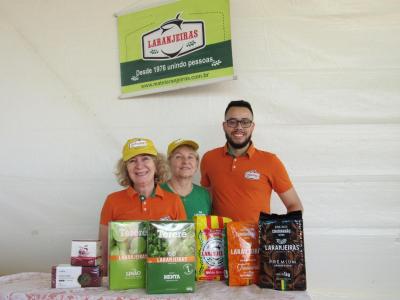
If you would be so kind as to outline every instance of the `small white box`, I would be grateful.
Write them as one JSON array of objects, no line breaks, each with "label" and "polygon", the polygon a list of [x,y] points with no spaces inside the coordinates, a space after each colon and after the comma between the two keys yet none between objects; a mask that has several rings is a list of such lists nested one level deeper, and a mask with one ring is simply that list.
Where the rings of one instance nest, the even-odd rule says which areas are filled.
[{"label": "small white box", "polygon": [[71,265],[76,266],[97,266],[101,264],[101,240],[73,240],[71,247]]}]

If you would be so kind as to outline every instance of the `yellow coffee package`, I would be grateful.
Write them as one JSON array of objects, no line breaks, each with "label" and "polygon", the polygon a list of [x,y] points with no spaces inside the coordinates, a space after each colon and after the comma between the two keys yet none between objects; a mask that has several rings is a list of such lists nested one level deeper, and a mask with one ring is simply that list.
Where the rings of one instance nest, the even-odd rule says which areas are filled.
[{"label": "yellow coffee package", "polygon": [[219,216],[194,216],[196,235],[196,280],[224,280],[224,249],[223,236],[224,224],[232,221],[231,219]]},{"label": "yellow coffee package", "polygon": [[226,225],[224,234],[225,248],[225,259],[224,263],[225,267],[225,275],[228,285],[233,286],[240,286],[253,284],[258,282],[260,265],[259,260],[259,244],[258,225],[257,223],[243,222],[231,222]]}]

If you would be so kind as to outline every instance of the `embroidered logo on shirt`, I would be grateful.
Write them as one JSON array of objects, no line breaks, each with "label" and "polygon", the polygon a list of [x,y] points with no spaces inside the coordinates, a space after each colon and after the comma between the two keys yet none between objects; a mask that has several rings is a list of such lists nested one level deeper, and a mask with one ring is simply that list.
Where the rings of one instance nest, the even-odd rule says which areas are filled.
[{"label": "embroidered logo on shirt", "polygon": [[259,180],[260,178],[260,173],[257,172],[257,170],[252,170],[245,172],[244,176],[246,179],[253,180]]}]

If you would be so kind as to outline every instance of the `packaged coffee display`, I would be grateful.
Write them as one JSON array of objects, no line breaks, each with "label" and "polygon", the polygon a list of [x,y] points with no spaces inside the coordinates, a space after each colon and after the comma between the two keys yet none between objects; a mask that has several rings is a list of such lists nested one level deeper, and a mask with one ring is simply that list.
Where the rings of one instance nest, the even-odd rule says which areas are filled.
[{"label": "packaged coffee display", "polygon": [[305,264],[304,241],[302,213],[300,210],[283,215],[267,214],[261,213],[259,221],[260,259],[260,271],[259,286],[263,288],[268,288],[280,290],[306,290],[306,277]]},{"label": "packaged coffee display", "polygon": [[145,288],[146,270],[146,261],[147,253],[146,249],[147,245],[147,222],[143,221],[125,221],[123,222],[110,222],[108,235],[109,239],[108,243],[109,249],[109,258],[108,262],[109,288],[112,290],[116,290],[136,288]]},{"label": "packaged coffee display", "polygon": [[91,266],[87,267],[77,266],[72,266],[68,264],[60,264],[60,265],[52,267],[51,276],[51,288],[70,288],[93,287],[101,287],[101,271],[99,266]]},{"label": "packaged coffee display", "polygon": [[97,266],[101,264],[101,241],[97,240],[73,240],[71,244],[71,265],[76,266]]},{"label": "packaged coffee display", "polygon": [[195,288],[195,231],[193,222],[167,221],[158,221],[156,222],[149,222],[148,238],[147,243],[148,254],[147,261],[147,273],[146,271],[147,282],[146,287],[147,293],[153,294],[168,293],[185,293],[194,292]]},{"label": "packaged coffee display", "polygon": [[232,221],[231,219],[219,216],[195,216],[194,219],[196,230],[196,280],[225,280],[224,271],[224,245],[223,238],[224,224]]},{"label": "packaged coffee display", "polygon": [[259,261],[259,246],[258,223],[239,222],[231,222],[226,224],[224,233],[225,251],[225,258],[224,262],[225,270],[225,275],[228,285],[235,286],[249,285],[258,282],[260,264]]}]

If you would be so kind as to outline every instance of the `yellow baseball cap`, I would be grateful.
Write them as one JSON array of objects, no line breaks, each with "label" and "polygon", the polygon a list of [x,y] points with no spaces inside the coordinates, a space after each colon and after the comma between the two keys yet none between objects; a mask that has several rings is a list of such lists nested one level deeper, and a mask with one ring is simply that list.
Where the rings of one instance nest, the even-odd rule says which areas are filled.
[{"label": "yellow baseball cap", "polygon": [[183,146],[181,145],[186,145],[193,148],[196,151],[199,147],[199,146],[196,142],[192,140],[182,139],[178,139],[173,141],[168,145],[167,155],[170,156],[173,151],[178,147]]},{"label": "yellow baseball cap", "polygon": [[153,142],[149,139],[141,138],[132,138],[134,139],[129,139],[126,143],[123,148],[122,155],[123,161],[127,161],[133,157],[134,157],[141,154],[148,154],[156,156],[158,154]]}]

